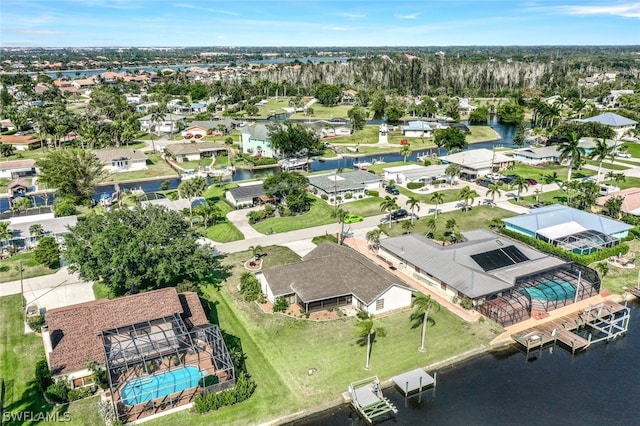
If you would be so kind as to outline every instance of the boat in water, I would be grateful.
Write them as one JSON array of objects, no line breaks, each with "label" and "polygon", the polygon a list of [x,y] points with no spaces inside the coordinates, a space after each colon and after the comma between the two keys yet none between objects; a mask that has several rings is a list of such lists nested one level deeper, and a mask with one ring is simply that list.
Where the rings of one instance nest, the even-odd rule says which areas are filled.
[{"label": "boat in water", "polygon": [[355,168],[366,171],[368,167],[369,167],[374,164],[372,162],[364,161],[360,161],[358,162],[354,162],[353,164],[354,168]]},{"label": "boat in water", "polygon": [[187,170],[186,169],[182,175],[181,173],[180,180],[182,181],[189,180],[198,177],[202,177],[206,179],[208,176],[207,172],[203,171]]}]

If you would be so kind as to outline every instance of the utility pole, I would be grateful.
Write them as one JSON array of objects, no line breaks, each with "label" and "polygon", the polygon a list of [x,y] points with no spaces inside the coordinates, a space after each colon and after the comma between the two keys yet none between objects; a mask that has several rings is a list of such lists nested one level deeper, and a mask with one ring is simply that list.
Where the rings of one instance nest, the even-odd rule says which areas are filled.
[{"label": "utility pole", "polygon": [[20,279],[21,289],[22,303],[22,307],[24,311],[25,305],[24,287],[23,284],[23,271],[22,260],[19,260],[19,265]]}]

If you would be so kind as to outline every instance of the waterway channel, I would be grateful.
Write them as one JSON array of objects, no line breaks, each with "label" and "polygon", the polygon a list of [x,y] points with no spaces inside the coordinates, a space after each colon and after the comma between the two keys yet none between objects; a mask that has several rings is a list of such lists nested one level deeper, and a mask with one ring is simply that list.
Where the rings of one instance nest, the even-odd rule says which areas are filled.
[{"label": "waterway channel", "polygon": [[[487,354],[461,364],[437,371],[437,386],[435,391],[425,391],[420,399],[413,397],[407,400],[394,388],[385,388],[384,393],[400,411],[395,416],[378,423],[384,425],[555,425],[639,425],[636,403],[640,390],[640,364],[637,360],[637,354],[640,350],[640,306],[632,302],[630,329],[626,335],[608,343],[601,342],[574,356],[558,347],[530,353],[530,357],[514,348]],[[291,423],[299,426],[342,425],[366,425],[350,406],[344,406]]]}]

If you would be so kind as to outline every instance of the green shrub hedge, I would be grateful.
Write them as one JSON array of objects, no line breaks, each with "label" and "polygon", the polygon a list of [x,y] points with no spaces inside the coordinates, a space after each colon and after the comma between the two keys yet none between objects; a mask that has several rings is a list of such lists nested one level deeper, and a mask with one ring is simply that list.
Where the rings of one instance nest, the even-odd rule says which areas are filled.
[{"label": "green shrub hedge", "polygon": [[87,398],[95,394],[96,387],[92,385],[92,386],[83,387],[74,389],[68,391],[68,401],[74,401],[82,399]]},{"label": "green shrub hedge", "polygon": [[194,400],[194,410],[198,413],[202,414],[212,410],[216,410],[224,406],[229,406],[247,400],[253,393],[255,391],[256,385],[245,372],[241,372],[238,377],[234,388],[223,390],[217,393],[207,393],[203,395],[197,395]]},{"label": "green shrub hedge", "polygon": [[376,197],[379,196],[379,191],[373,190],[365,190],[365,195]]},{"label": "green shrub hedge", "polygon": [[407,183],[407,188],[410,189],[418,189],[423,187],[424,186],[424,182],[411,182]]}]

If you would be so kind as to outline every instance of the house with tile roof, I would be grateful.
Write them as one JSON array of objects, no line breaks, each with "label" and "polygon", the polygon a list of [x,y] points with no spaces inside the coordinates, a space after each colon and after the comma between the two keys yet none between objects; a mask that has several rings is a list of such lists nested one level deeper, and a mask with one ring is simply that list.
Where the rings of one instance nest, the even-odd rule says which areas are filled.
[{"label": "house with tile roof", "polygon": [[11,145],[15,150],[20,151],[25,151],[30,150],[37,149],[41,147],[42,140],[36,138],[32,135],[0,135],[0,143],[7,145]]}]

